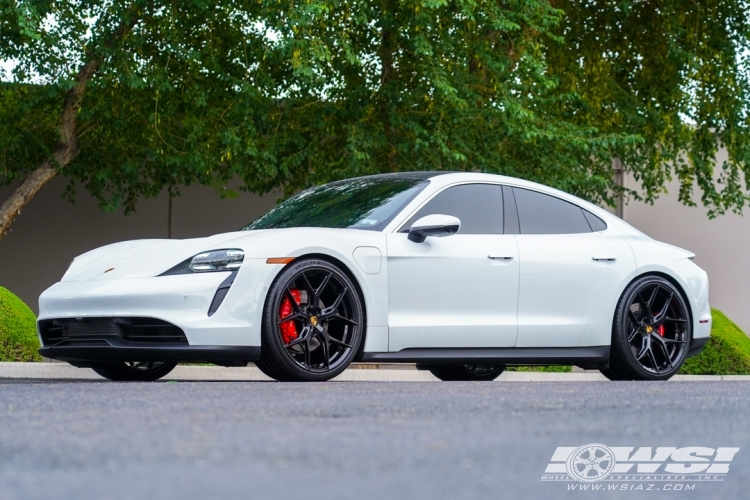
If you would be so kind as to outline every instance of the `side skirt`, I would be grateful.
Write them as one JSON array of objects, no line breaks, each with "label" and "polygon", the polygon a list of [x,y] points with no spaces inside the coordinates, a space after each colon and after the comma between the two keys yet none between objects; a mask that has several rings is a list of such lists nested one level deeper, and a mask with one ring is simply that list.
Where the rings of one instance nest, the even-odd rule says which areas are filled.
[{"label": "side skirt", "polygon": [[554,365],[558,364],[577,365],[585,368],[594,367],[604,364],[609,360],[610,346],[593,346],[589,347],[551,348],[409,348],[394,352],[364,352],[362,361],[369,362],[393,362],[447,364],[468,364],[525,365]]}]

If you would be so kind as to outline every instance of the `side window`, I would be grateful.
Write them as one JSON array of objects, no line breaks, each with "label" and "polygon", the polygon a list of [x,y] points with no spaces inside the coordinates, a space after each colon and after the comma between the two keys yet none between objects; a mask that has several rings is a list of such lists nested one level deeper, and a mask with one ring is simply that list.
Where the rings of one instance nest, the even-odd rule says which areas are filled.
[{"label": "side window", "polygon": [[435,214],[442,214],[454,216],[460,219],[461,223],[459,234],[501,234],[503,230],[503,202],[502,189],[501,185],[483,184],[467,184],[448,188],[437,195],[424,206],[402,227],[402,231],[409,229],[415,221],[425,216]]},{"label": "side window", "polygon": [[521,234],[562,234],[587,233],[592,231],[583,210],[575,205],[555,197],[529,190],[518,188],[513,188],[518,212]]},{"label": "side window", "polygon": [[593,232],[597,232],[606,230],[607,226],[605,222],[597,216],[588,211],[584,209],[583,211],[586,218]]}]

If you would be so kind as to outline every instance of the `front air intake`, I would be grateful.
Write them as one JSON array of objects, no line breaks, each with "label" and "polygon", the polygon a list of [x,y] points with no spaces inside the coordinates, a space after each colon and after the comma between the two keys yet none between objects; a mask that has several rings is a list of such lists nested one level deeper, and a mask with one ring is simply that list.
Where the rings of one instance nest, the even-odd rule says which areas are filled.
[{"label": "front air intake", "polygon": [[166,343],[189,344],[183,330],[168,322],[159,319],[138,317],[113,317],[108,318],[68,318],[43,320],[39,322],[39,330],[44,347],[61,344],[82,343],[94,344],[111,339],[115,339],[133,343]]}]

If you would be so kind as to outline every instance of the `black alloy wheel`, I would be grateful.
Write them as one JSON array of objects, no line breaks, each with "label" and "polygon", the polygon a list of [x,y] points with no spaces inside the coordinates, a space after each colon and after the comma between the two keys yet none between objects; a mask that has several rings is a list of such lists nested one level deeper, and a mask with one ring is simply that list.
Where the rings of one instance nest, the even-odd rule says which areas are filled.
[{"label": "black alloy wheel", "polygon": [[279,381],[325,381],[337,376],[346,369],[357,353],[361,344],[365,327],[363,309],[358,289],[346,273],[330,262],[316,259],[304,259],[291,264],[280,273],[269,291],[265,305],[261,344],[261,359],[255,363],[265,374]]},{"label": "black alloy wheel", "polygon": [[122,362],[118,363],[103,363],[92,366],[92,368],[95,372],[103,377],[113,381],[155,381],[165,376],[173,370],[177,364],[176,362]]},{"label": "black alloy wheel", "polygon": [[416,368],[424,370],[429,370],[434,376],[442,381],[491,381],[495,379],[505,370],[505,366],[483,365],[477,364],[455,365],[428,365],[418,364]]},{"label": "black alloy wheel", "polygon": [[667,380],[677,372],[686,358],[692,337],[690,317],[687,303],[678,289],[670,281],[658,276],[646,276],[635,281],[626,289],[621,298],[615,314],[609,366],[601,369],[602,373],[612,380]]}]

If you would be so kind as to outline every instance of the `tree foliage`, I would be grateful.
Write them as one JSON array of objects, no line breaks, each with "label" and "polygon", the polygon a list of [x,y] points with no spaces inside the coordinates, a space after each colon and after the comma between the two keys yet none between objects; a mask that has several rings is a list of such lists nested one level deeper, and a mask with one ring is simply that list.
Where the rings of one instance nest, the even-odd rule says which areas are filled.
[{"label": "tree foliage", "polygon": [[[0,88],[0,184],[26,178],[50,157],[57,172],[88,189],[107,210],[135,208],[137,199],[198,182],[225,192],[236,178],[246,190],[260,193],[282,188],[286,194],[311,185],[356,175],[405,170],[467,170],[507,174],[549,184],[597,202],[612,202],[617,187],[612,180],[612,157],[618,157],[635,172],[649,200],[658,195],[672,172],[682,181],[681,199],[689,204],[693,185],[697,181],[704,203],[715,212],[741,208],[746,202],[744,172],[749,163],[746,5],[739,1],[586,2],[531,0],[308,0],[304,2],[259,0],[108,0],[0,0],[0,60],[14,61],[12,75]],[[64,141],[66,109],[76,120],[70,158],[57,155]],[[712,162],[719,144],[727,147],[731,156],[716,180]],[[85,90],[78,101],[70,97],[75,89]]]},{"label": "tree foliage", "polygon": [[[740,211],[747,201],[748,180],[746,173],[750,163],[750,4],[744,0],[663,0],[649,1],[564,0],[554,3],[567,14],[555,31],[565,43],[546,45],[545,52],[549,70],[558,80],[557,92],[581,95],[581,105],[568,110],[567,120],[582,126],[594,126],[602,133],[620,133],[639,136],[640,142],[617,147],[617,155],[640,182],[645,198],[650,201],[663,192],[665,183],[674,176],[680,181],[679,200],[691,206],[698,196],[712,216],[730,210]],[[720,147],[727,148],[728,158],[716,166],[716,154]]]}]

